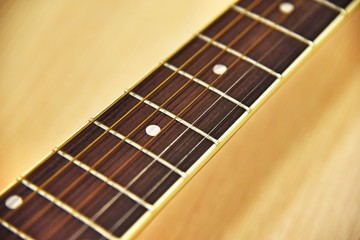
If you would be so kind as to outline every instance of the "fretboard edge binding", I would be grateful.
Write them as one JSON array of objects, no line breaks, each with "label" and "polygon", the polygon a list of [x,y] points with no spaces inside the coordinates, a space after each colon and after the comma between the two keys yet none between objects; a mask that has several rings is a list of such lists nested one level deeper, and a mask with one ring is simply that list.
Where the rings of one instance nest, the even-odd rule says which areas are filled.
[{"label": "fretboard edge binding", "polygon": [[281,32],[304,43],[310,46],[314,46],[314,43],[310,40],[286,28],[276,23],[257,14],[243,8],[239,6],[235,5],[232,8],[236,11],[245,15],[255,20]]},{"label": "fretboard edge binding", "polygon": [[282,78],[282,75],[273,70],[268,67],[237,51],[215,40],[214,40],[207,36],[203,34],[199,34],[198,36],[200,39],[209,43],[216,47],[220,48],[220,49],[225,51],[259,68],[278,78]]},{"label": "fretboard edge binding", "polygon": [[0,224],[13,233],[18,236],[22,238],[23,239],[30,240],[34,240],[33,238],[16,228],[16,227],[12,225],[6,221],[2,219],[0,219]]},{"label": "fretboard edge binding", "polygon": [[49,193],[45,191],[39,187],[28,181],[22,177],[19,177],[18,180],[20,182],[25,186],[31,190],[37,193],[66,212],[70,215],[82,222],[96,231],[105,237],[109,239],[116,239],[116,237],[99,225],[84,215],[80,213],[74,209],[72,207],[61,201]]},{"label": "fretboard edge binding", "polygon": [[248,112],[250,112],[250,108],[232,97],[223,92],[216,88],[199,79],[184,71],[168,63],[164,63],[164,66],[170,69],[191,80],[192,80],[198,84],[212,91],[228,100],[242,108]]},{"label": "fretboard edge binding", "polygon": [[113,135],[121,140],[122,140],[144,153],[168,168],[179,175],[183,178],[184,178],[188,175],[186,173],[176,167],[160,157],[149,150],[143,147],[137,143],[131,140],[125,136],[110,128],[104,124],[98,121],[94,121],[93,123],[104,130],[107,131]]},{"label": "fretboard edge binding", "polygon": [[141,96],[133,92],[128,92],[129,94],[140,101],[144,102],[145,103],[155,109],[158,110],[166,115],[180,123],[185,126],[191,129],[201,135],[207,139],[211,141],[216,145],[220,144],[219,143],[219,141],[211,136],[200,129],[191,124],[178,116],[163,108],[154,103],[147,99],[145,99]]},{"label": "fretboard edge binding", "polygon": [[69,161],[73,163],[100,180],[133,200],[147,209],[147,210],[152,211],[154,207],[149,203],[144,200],[140,197],[133,193],[128,190],[104,175],[97,171],[91,168],[91,167],[76,159],[72,156],[71,155],[66,153],[61,150],[58,150],[57,153],[58,154],[63,157]]}]

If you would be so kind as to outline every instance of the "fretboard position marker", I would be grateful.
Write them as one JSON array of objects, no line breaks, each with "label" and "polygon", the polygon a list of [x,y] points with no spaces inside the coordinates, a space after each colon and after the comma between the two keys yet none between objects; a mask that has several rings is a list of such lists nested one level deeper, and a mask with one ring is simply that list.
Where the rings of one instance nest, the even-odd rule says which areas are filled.
[{"label": "fretboard position marker", "polygon": [[10,196],[10,197],[6,199],[5,203],[6,207],[13,210],[14,209],[16,209],[22,205],[23,201],[23,200],[20,196],[16,195],[14,195]]},{"label": "fretboard position marker", "polygon": [[290,14],[295,8],[295,7],[292,3],[286,2],[284,2],[280,4],[279,7],[280,11],[285,14]]},{"label": "fretboard position marker", "polygon": [[157,125],[150,125],[146,128],[146,132],[148,135],[153,137],[159,134],[161,130],[161,128]]},{"label": "fretboard position marker", "polygon": [[225,65],[221,64],[216,64],[215,66],[214,64],[213,71],[214,73],[218,75],[222,75],[223,74],[227,71],[227,67]]}]

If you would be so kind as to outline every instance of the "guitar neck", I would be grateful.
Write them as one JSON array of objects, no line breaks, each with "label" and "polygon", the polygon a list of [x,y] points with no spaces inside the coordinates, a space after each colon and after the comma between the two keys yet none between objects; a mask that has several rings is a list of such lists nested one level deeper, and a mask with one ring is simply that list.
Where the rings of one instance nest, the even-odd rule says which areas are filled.
[{"label": "guitar neck", "polygon": [[285,80],[343,18],[354,8],[358,1],[320,1],[303,0],[285,2],[277,1],[243,1],[237,2],[146,77],[128,91],[61,146],[53,151],[46,159],[18,181],[1,196],[0,217],[0,234],[6,238],[54,238],[65,239],[126,238],[134,236],[215,153]]}]

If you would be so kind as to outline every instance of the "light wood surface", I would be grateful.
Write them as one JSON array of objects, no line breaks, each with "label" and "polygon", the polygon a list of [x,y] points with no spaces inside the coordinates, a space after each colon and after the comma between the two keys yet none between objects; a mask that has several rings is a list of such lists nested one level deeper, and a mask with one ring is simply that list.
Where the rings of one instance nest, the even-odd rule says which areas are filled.
[{"label": "light wood surface", "polygon": [[[175,198],[140,235],[139,239],[360,239],[360,153],[360,27],[360,13],[358,9],[343,25],[254,116],[190,183]],[[0,189],[4,188],[62,142],[115,99],[125,89],[138,80],[228,5],[231,1],[188,0],[184,1],[69,1],[19,1],[7,0],[0,3],[0,13]]]}]

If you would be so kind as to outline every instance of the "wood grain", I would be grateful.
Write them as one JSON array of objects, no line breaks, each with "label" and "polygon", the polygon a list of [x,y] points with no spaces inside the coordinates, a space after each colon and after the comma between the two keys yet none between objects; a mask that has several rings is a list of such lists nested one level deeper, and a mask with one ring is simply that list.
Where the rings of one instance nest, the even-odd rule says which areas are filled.
[{"label": "wood grain", "polygon": [[[359,30],[360,12],[356,11],[336,33],[296,73],[235,136],[159,215],[140,235],[140,239],[358,239],[360,235],[360,225],[358,219],[360,212],[360,192],[358,186],[360,178],[360,158],[358,152],[360,145],[360,93],[360,61]],[[203,26],[231,1],[193,1],[165,2],[157,0],[126,3],[121,1],[102,4],[96,1],[8,1],[0,3],[0,98],[2,104],[0,111],[0,123],[2,127],[0,137],[0,187],[3,188],[19,175],[23,173],[55,146],[59,145],[84,124],[88,118],[96,114],[112,101],[126,88],[146,74],[156,64]]]}]

